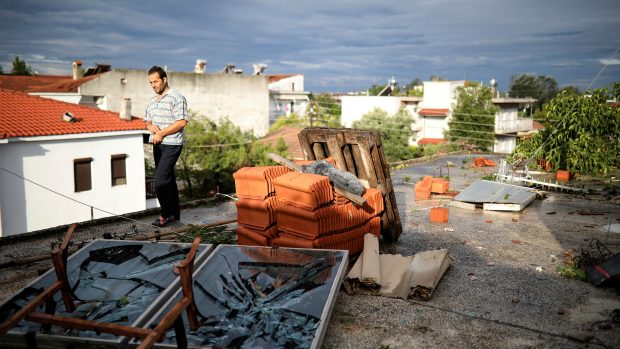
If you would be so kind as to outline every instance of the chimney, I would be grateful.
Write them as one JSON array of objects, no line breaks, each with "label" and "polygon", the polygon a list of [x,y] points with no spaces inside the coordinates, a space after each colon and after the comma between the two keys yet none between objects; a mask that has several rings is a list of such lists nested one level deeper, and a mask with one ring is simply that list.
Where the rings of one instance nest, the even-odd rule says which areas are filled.
[{"label": "chimney", "polygon": [[263,64],[253,64],[253,75],[262,75],[265,70],[267,67],[267,65]]},{"label": "chimney", "polygon": [[129,98],[124,98],[121,103],[121,106],[119,116],[121,120],[125,120],[129,121],[132,119],[131,112],[131,99]]},{"label": "chimney", "polygon": [[84,73],[81,68],[82,64],[83,63],[79,60],[76,60],[72,62],[72,76],[74,80],[76,80],[82,78]]},{"label": "chimney", "polygon": [[196,59],[196,64],[194,69],[194,73],[199,74],[204,74],[205,72],[205,68],[207,64],[207,61],[205,60],[198,59],[197,61]]}]

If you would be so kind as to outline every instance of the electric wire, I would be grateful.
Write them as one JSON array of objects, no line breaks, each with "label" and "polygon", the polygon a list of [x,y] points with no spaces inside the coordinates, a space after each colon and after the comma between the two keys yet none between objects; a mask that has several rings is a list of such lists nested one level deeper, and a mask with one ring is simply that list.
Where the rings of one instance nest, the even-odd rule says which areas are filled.
[{"label": "electric wire", "polygon": [[137,224],[148,226],[151,228],[155,228],[151,224],[143,222],[108,211],[70,197],[66,195],[54,190],[22,176],[3,167],[0,167],[0,169],[21,179],[53,193],[60,196],[92,209],[100,211],[107,214],[127,220]]}]

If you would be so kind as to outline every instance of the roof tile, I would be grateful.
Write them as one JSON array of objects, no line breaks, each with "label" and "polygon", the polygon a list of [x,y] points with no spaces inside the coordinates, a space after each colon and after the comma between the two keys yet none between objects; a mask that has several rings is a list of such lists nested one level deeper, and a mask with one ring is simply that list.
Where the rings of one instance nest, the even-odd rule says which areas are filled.
[{"label": "roof tile", "polygon": [[[0,89],[0,139],[16,137],[25,137],[57,135],[137,130],[142,130],[146,127],[142,118],[133,118],[129,121],[120,119],[118,113],[96,109],[81,105],[68,103],[29,95],[22,92]],[[75,122],[62,121],[62,116],[67,112],[72,113],[78,121]]]}]

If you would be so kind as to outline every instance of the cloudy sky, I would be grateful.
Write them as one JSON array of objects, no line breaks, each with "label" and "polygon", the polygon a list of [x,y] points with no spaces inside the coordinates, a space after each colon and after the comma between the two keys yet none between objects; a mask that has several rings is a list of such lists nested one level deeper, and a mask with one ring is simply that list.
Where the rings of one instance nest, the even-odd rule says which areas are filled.
[{"label": "cloudy sky", "polygon": [[80,59],[87,68],[96,62],[108,63],[117,68],[147,69],[153,65],[166,65],[171,71],[192,71],[197,58],[208,60],[207,72],[217,72],[230,62],[250,74],[254,62],[268,65],[266,74],[304,73],[306,90],[314,92],[343,92],[365,90],[371,86],[385,84],[393,75],[402,86],[417,78],[427,81],[432,74],[453,80],[498,81],[500,90],[508,90],[511,76],[522,73],[553,76],[561,86],[600,87],[620,79],[620,0],[494,0],[408,0],[373,1],[333,0],[295,1],[277,0],[177,1],[77,0],[0,0],[0,63],[6,73],[12,69],[11,61],[16,54],[40,74],[70,74],[71,60]]}]

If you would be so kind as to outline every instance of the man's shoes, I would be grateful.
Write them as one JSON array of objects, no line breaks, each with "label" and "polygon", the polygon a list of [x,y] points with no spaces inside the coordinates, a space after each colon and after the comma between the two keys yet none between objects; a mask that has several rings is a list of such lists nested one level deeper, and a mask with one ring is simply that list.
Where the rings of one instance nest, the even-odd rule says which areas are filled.
[{"label": "man's shoes", "polygon": [[158,227],[164,227],[171,223],[175,221],[177,221],[176,217],[172,216],[165,218],[164,217],[160,215],[158,219],[151,223],[151,225]]}]

